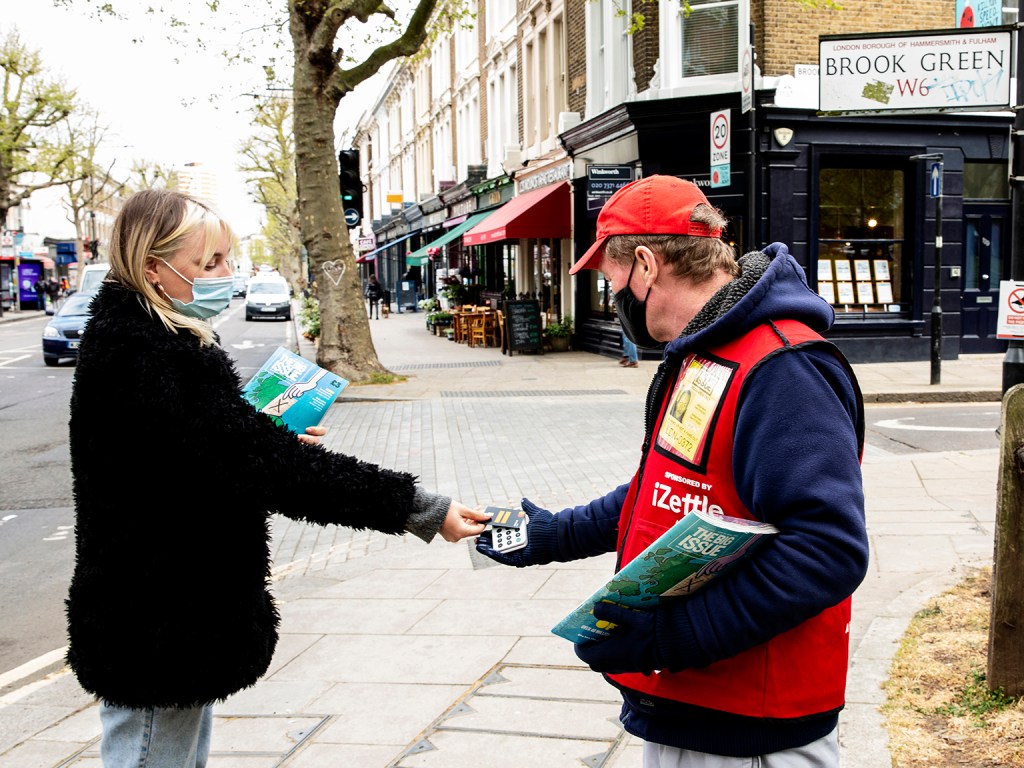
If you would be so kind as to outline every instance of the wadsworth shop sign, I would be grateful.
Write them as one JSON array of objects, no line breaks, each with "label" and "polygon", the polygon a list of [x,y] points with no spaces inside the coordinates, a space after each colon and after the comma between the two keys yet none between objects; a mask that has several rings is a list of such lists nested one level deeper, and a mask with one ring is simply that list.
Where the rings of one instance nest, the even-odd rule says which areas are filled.
[{"label": "wadsworth shop sign", "polygon": [[1010,107],[1012,29],[1008,27],[989,27],[980,29],[888,33],[870,36],[832,35],[819,37],[819,114],[867,114],[883,112],[930,113],[950,111],[1002,109]]}]

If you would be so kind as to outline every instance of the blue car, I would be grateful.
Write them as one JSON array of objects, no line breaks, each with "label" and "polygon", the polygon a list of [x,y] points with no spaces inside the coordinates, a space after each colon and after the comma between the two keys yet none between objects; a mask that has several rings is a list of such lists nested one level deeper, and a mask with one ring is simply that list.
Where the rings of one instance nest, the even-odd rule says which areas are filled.
[{"label": "blue car", "polygon": [[68,297],[43,330],[42,346],[44,363],[48,366],[56,366],[63,359],[77,359],[79,345],[82,334],[91,314],[89,305],[95,296],[94,292],[84,293],[78,292]]}]

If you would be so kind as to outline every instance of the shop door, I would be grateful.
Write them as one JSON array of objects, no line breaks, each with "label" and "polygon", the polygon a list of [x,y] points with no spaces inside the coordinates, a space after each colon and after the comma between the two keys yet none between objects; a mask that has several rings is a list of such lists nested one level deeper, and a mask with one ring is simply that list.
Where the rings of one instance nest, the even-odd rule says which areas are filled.
[{"label": "shop door", "polygon": [[986,206],[984,212],[965,206],[964,233],[964,254],[961,272],[961,317],[962,327],[961,352],[970,354],[1003,352],[1006,347],[1005,341],[996,338],[999,289],[1000,280],[1008,276],[1009,208]]}]

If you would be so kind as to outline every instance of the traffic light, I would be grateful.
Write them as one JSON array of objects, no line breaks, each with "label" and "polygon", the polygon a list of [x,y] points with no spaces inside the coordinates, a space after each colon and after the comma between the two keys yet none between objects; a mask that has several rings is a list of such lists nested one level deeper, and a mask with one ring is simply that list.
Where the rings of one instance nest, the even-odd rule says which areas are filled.
[{"label": "traffic light", "polygon": [[359,224],[363,215],[363,189],[360,177],[360,169],[359,150],[354,149],[339,151],[339,175],[340,193],[343,211],[347,225],[351,228]]}]

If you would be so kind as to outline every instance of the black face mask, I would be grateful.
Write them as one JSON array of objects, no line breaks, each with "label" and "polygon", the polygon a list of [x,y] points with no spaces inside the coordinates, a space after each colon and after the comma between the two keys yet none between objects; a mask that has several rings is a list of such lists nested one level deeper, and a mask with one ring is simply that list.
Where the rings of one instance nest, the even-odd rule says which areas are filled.
[{"label": "black face mask", "polygon": [[613,295],[620,323],[627,338],[639,347],[649,349],[662,347],[663,343],[654,339],[649,332],[646,321],[646,298],[642,301],[638,299],[630,289],[631,278],[636,264],[635,255],[625,286]]}]

